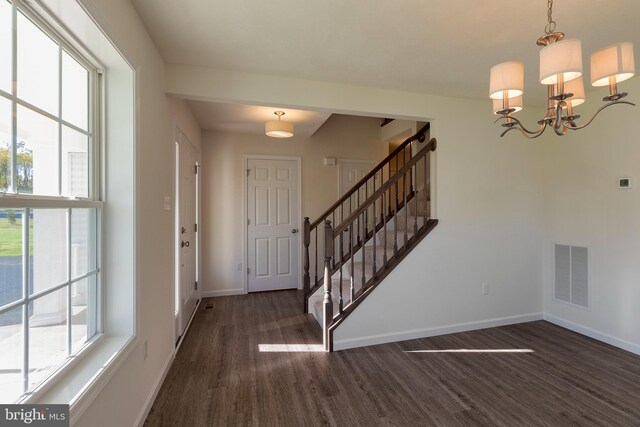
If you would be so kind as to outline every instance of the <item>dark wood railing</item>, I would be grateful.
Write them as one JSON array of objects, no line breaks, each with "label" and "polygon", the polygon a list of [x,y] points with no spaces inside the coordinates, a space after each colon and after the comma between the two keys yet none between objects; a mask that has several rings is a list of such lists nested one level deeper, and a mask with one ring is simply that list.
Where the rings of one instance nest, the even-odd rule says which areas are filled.
[{"label": "dark wood railing", "polygon": [[[323,310],[323,343],[326,351],[332,351],[332,332],[407,254],[425,236],[436,226],[437,220],[431,218],[431,206],[430,153],[436,149],[437,144],[435,139],[431,139],[427,146],[417,153],[392,176],[369,196],[339,224],[334,227],[329,219],[324,221],[324,268],[323,283],[324,289]],[[368,216],[372,216],[372,224],[381,224],[384,240],[378,243],[376,226],[370,239],[364,239],[365,244],[369,241],[373,254],[373,262],[368,272],[365,260],[365,248],[360,245],[362,258],[360,266],[359,277],[354,277],[355,251],[355,235],[360,223],[365,229],[362,235],[367,236],[366,227]],[[404,215],[397,215],[400,211],[398,203],[392,203],[393,212],[386,209],[390,194],[400,185],[408,188],[410,177],[416,180],[416,189],[411,200],[407,199],[408,191],[403,191]],[[350,260],[350,271],[346,272],[350,279],[350,285],[348,303],[344,305],[343,286],[343,267],[336,272],[332,267],[336,257],[342,261],[346,255]],[[333,275],[338,274],[338,311],[334,316],[332,280]],[[380,246],[383,252],[382,265],[377,265],[377,250]],[[393,223],[392,243],[387,232],[387,225]],[[401,246],[398,245],[398,236],[401,230]],[[391,255],[387,257],[387,251],[392,251]],[[378,206],[384,207],[378,212]],[[399,217],[404,223],[399,224]]]},{"label": "dark wood railing", "polygon": [[[306,313],[308,308],[307,299],[323,284],[324,278],[318,275],[319,270],[323,268],[321,256],[325,253],[326,242],[319,230],[328,220],[333,224],[341,224],[356,211],[360,211],[365,202],[383,186],[389,183],[392,177],[399,176],[399,168],[408,172],[393,181],[394,185],[385,200],[368,209],[363,216],[358,216],[355,225],[355,234],[349,246],[350,250],[337,259],[332,257],[330,268],[332,274],[340,270],[353,253],[357,253],[365,242],[375,235],[378,230],[386,226],[382,218],[390,218],[414,198],[414,172],[412,168],[403,169],[414,159],[411,143],[415,141],[424,142],[426,138],[425,134],[431,128],[428,122],[414,135],[408,138],[359,181],[353,188],[348,191],[312,223],[305,217],[303,228],[303,242],[304,246],[303,263],[303,287],[305,296],[304,307]],[[370,210],[380,209],[379,214]]]}]

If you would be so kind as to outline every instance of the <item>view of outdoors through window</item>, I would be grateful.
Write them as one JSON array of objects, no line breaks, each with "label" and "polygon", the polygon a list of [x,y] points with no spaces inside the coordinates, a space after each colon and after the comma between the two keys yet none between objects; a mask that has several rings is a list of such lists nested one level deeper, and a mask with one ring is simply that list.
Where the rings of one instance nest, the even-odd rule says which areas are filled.
[{"label": "view of outdoors through window", "polygon": [[[0,0],[0,349],[0,403],[12,403],[29,394],[98,333],[97,317],[99,272],[97,253],[100,206],[91,191],[90,78],[93,71],[76,58],[55,35],[46,32],[14,4]],[[29,195],[19,207],[2,208],[2,198]]]}]

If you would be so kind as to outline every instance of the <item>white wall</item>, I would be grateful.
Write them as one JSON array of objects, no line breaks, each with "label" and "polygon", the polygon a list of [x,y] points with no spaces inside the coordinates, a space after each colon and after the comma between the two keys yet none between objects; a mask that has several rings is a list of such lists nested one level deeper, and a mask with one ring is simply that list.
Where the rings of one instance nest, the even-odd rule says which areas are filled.
[{"label": "white wall", "polygon": [[[543,142],[545,158],[543,172],[545,186],[546,228],[544,244],[544,309],[551,320],[640,354],[640,108],[622,105],[610,107],[602,112],[588,128],[560,138],[548,137]],[[554,246],[555,242],[564,244],[585,245],[589,247],[591,306],[589,311],[554,300]],[[593,110],[601,105],[600,99],[607,94],[607,87],[587,94],[587,102],[575,111],[585,119],[591,116]],[[640,102],[640,78],[619,84],[619,91],[629,91],[629,101]],[[617,180],[620,176],[634,178],[634,188],[626,190],[617,189]]]},{"label": "white wall", "polygon": [[380,140],[379,119],[341,115],[333,115],[309,138],[274,139],[263,135],[216,132],[204,132],[202,163],[203,210],[201,223],[203,247],[202,260],[203,296],[213,296],[243,292],[243,271],[236,271],[236,264],[243,261],[242,247],[243,213],[244,154],[297,156],[302,158],[302,217],[309,216],[312,222],[338,198],[338,166],[324,166],[323,157],[330,157],[381,161],[388,153],[388,145]]},{"label": "white wall", "polygon": [[[438,140],[436,179],[438,225],[334,333],[336,349],[408,339],[540,318],[542,310],[541,275],[541,258],[543,221],[542,192],[540,177],[541,150],[538,144],[513,134],[501,139],[499,126],[493,126],[488,101],[455,100],[435,113],[430,135]],[[489,295],[481,296],[481,285],[489,283]]]}]

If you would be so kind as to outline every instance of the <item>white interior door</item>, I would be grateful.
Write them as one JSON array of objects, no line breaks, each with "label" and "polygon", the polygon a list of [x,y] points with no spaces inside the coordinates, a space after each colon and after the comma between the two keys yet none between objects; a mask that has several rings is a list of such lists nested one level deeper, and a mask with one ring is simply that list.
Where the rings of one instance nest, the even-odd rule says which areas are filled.
[{"label": "white interior door", "polygon": [[339,171],[340,175],[339,179],[340,183],[340,197],[348,191],[357,183],[375,166],[375,162],[367,160],[340,160],[340,167]]},{"label": "white interior door", "polygon": [[247,162],[248,175],[247,186],[247,213],[248,217],[247,232],[248,291],[251,292],[298,288],[299,276],[300,235],[299,228],[299,191],[298,160],[253,159],[249,158]]},{"label": "white interior door", "polygon": [[[376,164],[374,161],[366,160],[339,160],[339,186],[340,196],[341,196],[354,187],[365,175],[371,171]],[[352,197],[351,203],[345,203],[344,208],[344,219],[351,213],[352,208],[355,209],[358,205],[358,203],[362,203],[366,198],[365,190],[362,188],[359,195]],[[369,184],[368,193],[373,194],[373,186]],[[379,179],[376,183],[380,183]]]},{"label": "white interior door", "polygon": [[183,134],[178,142],[177,181],[177,230],[176,234],[177,252],[177,307],[177,338],[183,334],[196,307],[198,299],[197,283],[197,156],[194,148],[186,139]]}]

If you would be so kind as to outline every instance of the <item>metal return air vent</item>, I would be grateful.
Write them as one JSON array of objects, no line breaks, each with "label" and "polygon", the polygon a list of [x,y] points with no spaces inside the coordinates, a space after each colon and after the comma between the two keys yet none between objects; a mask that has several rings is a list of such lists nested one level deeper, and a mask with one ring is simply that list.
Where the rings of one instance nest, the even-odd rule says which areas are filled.
[{"label": "metal return air vent", "polygon": [[576,246],[555,244],[555,298],[561,301],[587,308],[589,307],[589,299],[588,248]]}]

